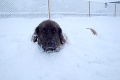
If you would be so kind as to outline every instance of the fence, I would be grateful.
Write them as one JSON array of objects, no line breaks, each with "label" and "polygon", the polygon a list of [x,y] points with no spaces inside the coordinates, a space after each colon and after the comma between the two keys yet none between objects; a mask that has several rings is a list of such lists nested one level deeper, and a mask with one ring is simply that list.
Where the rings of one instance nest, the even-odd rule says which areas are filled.
[{"label": "fence", "polygon": [[[58,15],[73,16],[90,16],[88,17],[93,16],[120,16],[120,4],[110,3],[104,4],[106,3],[95,2],[91,1],[75,0],[50,0],[50,9],[49,7],[51,14],[50,12],[51,17]],[[48,17],[48,0],[1,0],[0,7],[0,18],[11,17],[34,17],[32,18],[37,17]]]}]

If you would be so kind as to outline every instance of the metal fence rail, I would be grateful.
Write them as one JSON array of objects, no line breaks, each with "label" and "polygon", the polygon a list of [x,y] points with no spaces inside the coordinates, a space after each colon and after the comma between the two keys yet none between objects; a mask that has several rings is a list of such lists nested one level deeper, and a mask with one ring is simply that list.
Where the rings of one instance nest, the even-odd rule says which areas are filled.
[{"label": "metal fence rail", "polygon": [[[49,0],[1,0],[0,7],[0,18],[11,17],[34,17],[32,18],[37,17],[48,17],[48,12],[50,13],[49,16],[51,15],[51,17],[55,15],[59,15],[72,16],[90,16],[88,17],[93,16],[120,16],[120,4],[112,3],[103,3],[90,1],[72,0],[51,0],[49,1]],[[48,6],[48,2],[50,3]]]}]

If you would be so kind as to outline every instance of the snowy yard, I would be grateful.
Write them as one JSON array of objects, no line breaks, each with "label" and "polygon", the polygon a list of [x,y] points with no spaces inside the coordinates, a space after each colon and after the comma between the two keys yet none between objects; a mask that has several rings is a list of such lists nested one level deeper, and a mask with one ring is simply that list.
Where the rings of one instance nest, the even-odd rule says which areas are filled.
[{"label": "snowy yard", "polygon": [[[0,80],[120,80],[120,27],[120,17],[90,17],[92,18],[84,17],[63,17],[59,18],[53,18],[61,27],[63,31],[63,33],[67,36],[68,40],[68,42],[60,52],[48,53],[43,52],[41,48],[35,43],[31,42],[31,37],[33,33],[36,26],[42,21],[46,19],[47,18],[35,18],[31,19],[23,18],[6,18],[0,19]],[[91,31],[85,28],[92,28],[96,30],[98,35],[97,36],[93,35]]]}]

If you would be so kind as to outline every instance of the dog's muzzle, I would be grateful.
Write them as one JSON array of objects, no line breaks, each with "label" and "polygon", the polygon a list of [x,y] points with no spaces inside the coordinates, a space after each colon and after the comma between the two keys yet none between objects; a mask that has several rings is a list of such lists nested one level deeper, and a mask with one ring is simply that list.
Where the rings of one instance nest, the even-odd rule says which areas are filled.
[{"label": "dog's muzzle", "polygon": [[53,39],[49,38],[48,40],[47,38],[44,49],[46,51],[54,51],[56,48],[55,44],[56,46],[56,41]]}]

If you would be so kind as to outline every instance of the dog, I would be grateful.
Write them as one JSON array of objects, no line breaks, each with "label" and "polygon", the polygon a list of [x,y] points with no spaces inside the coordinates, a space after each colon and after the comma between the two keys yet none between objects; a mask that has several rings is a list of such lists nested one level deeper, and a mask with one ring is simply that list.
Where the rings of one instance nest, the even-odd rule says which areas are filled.
[{"label": "dog", "polygon": [[45,52],[49,51],[53,51],[52,52],[54,51],[56,52],[60,51],[62,44],[63,46],[66,42],[65,36],[63,36],[62,30],[58,24],[58,23],[55,22],[55,21],[48,19],[50,20],[45,20],[39,24],[36,28],[32,37],[32,41],[35,43],[36,42],[38,42],[38,45],[42,47],[42,48]]}]

